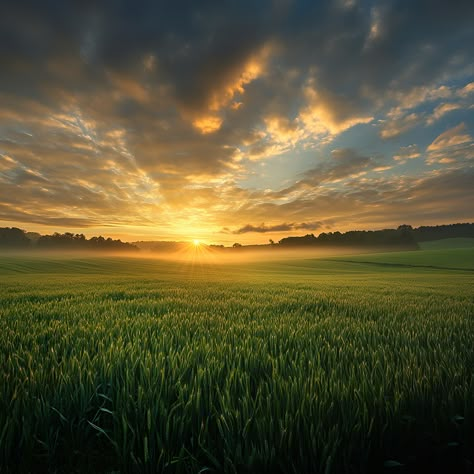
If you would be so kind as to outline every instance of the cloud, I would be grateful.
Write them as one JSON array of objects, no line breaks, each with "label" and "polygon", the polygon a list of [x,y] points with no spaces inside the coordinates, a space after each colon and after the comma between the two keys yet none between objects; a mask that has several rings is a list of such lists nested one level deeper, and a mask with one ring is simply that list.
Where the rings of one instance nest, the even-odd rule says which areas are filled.
[{"label": "cloud", "polygon": [[[355,149],[336,149],[331,151],[331,153],[329,157],[319,162],[317,165],[301,174],[299,179],[289,186],[277,191],[267,191],[259,194],[259,199],[264,201],[270,198],[279,205],[288,205],[296,200],[305,196],[310,199],[314,196],[326,193],[335,188],[343,188],[346,184],[352,180],[361,180],[365,175],[371,171],[380,171],[380,164],[370,157],[361,155]],[[319,219],[317,219],[301,216],[300,221],[319,222]],[[275,211],[269,210],[270,214]],[[385,168],[382,165],[382,172]]]},{"label": "cloud", "polygon": [[440,134],[427,148],[428,155],[427,160],[427,164],[444,164],[452,166],[456,164],[461,165],[474,161],[474,142],[472,137],[466,130],[466,125],[463,123],[460,124]]},{"label": "cloud", "polygon": [[263,223],[259,226],[255,226],[248,224],[244,226],[233,232],[235,234],[242,234],[252,232],[260,233],[275,232],[279,232],[292,230],[294,228],[294,224],[287,224],[285,223],[276,225],[266,226]]},{"label": "cloud", "polygon": [[398,161],[401,163],[405,163],[407,160],[419,158],[421,155],[417,145],[413,144],[405,147],[401,147],[399,150],[398,154],[393,156],[394,161]]},{"label": "cloud", "polygon": [[[227,211],[227,228],[233,228],[232,222],[243,222],[271,215],[274,220],[284,224],[275,224],[245,225],[231,232],[239,235],[282,231],[286,235],[301,235],[303,230],[345,230],[392,227],[396,226],[403,222],[409,222],[415,225],[431,225],[443,222],[472,221],[472,210],[474,167],[463,168],[430,171],[419,177],[401,176],[388,176],[353,180],[341,189],[307,189],[305,193],[295,197],[290,201],[278,203],[273,200],[266,201],[260,198],[253,200],[249,195],[245,204],[236,210]],[[317,225],[307,227],[291,222],[313,222]],[[289,217],[299,220],[289,221]]]},{"label": "cloud", "polygon": [[[464,110],[469,109],[470,105],[468,98],[471,92],[471,82],[463,86],[456,87],[436,84],[417,86],[403,92],[397,91],[389,93],[387,99],[393,101],[397,104],[386,112],[386,118],[379,121],[380,125],[380,136],[385,139],[394,138],[418,127],[424,122],[425,125],[432,125],[443,117],[448,113],[457,110]],[[432,108],[432,113],[427,111]],[[450,103],[445,101],[450,99]]]},{"label": "cloud", "polygon": [[403,114],[404,111],[416,108],[422,104],[430,103],[444,99],[452,98],[455,93],[453,88],[445,85],[431,84],[428,85],[425,84],[416,86],[404,91],[395,91],[391,93],[391,97],[398,105],[389,111],[388,115],[392,117],[397,117]]},{"label": "cloud", "polygon": [[305,172],[302,182],[306,185],[310,184],[313,185],[324,183],[334,183],[348,177],[360,175],[376,165],[371,157],[360,155],[356,150],[348,148],[343,149],[336,149],[332,151],[329,159],[321,163],[317,166]]},{"label": "cloud", "polygon": [[[447,14],[441,5],[416,1],[409,4],[393,0],[384,4],[347,2],[329,4],[305,5],[289,2],[243,2],[224,4],[187,2],[179,7],[145,2],[137,9],[127,0],[111,8],[108,3],[72,3],[56,9],[51,3],[41,8],[32,1],[8,2],[9,20],[3,20],[0,60],[8,68],[9,76],[2,75],[2,90],[18,93],[19,78],[34,97],[45,98],[44,90],[66,89],[81,94],[100,93],[110,85],[121,95],[116,100],[149,101],[150,106],[155,105],[154,95],[158,86],[167,89],[168,99],[190,124],[218,112],[222,126],[228,118],[225,112],[238,103],[244,109],[250,88],[264,86],[267,94],[261,95],[257,109],[264,112],[267,107],[266,99],[276,103],[282,86],[274,81],[281,69],[293,73],[292,96],[302,104],[301,111],[307,117],[318,117],[332,133],[337,133],[355,124],[368,122],[381,96],[387,94],[403,96],[408,90],[421,90],[427,82],[440,80],[449,64],[454,73],[472,62],[472,54],[467,45],[472,33],[468,19],[474,10],[468,1],[461,1]],[[36,70],[29,80],[24,68]],[[451,64],[455,55],[458,63]]]},{"label": "cloud", "polygon": [[472,141],[472,137],[467,133],[462,133],[465,131],[466,127],[464,123],[460,123],[460,124],[444,132],[437,137],[427,148],[428,151],[437,151],[448,148],[467,143]]},{"label": "cloud", "polygon": [[439,104],[434,110],[432,116],[427,119],[427,124],[430,125],[437,121],[446,114],[452,111],[462,108],[461,104],[451,103],[442,103],[444,104]]},{"label": "cloud", "polygon": [[473,93],[474,93],[474,82],[469,82],[471,83],[466,84],[463,88],[459,90],[457,94],[461,97],[466,97]]},{"label": "cloud", "polygon": [[326,129],[330,134],[336,134],[341,132],[358,124],[372,122],[373,116],[361,113],[360,107],[350,97],[335,94],[327,90],[320,90],[314,80],[310,80],[305,88],[305,94],[307,101],[307,106],[301,111],[301,119],[309,129],[316,130]]},{"label": "cloud", "polygon": [[419,124],[420,118],[417,113],[410,113],[389,121],[383,123],[380,133],[381,138],[385,139],[394,138],[414,128]]},{"label": "cloud", "polygon": [[193,126],[199,130],[204,135],[216,132],[221,127],[223,120],[219,116],[215,115],[209,115],[205,116],[198,118],[193,121]]},{"label": "cloud", "polygon": [[260,226],[255,226],[248,224],[232,232],[233,234],[258,233],[280,232],[289,231],[299,230],[303,229],[308,230],[316,230],[321,227],[322,223],[320,222],[314,222],[308,223],[304,222],[299,224],[295,223],[285,223],[266,226],[263,222]]}]

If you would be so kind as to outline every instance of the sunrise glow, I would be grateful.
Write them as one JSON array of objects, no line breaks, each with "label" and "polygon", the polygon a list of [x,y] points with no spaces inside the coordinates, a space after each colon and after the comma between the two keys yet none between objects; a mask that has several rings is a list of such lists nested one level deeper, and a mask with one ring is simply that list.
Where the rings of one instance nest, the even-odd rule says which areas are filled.
[{"label": "sunrise glow", "polygon": [[42,234],[67,232],[109,236],[127,241],[191,241],[186,229],[198,229],[204,241],[215,244],[262,244],[292,236],[359,229],[384,229],[404,224],[425,225],[473,220],[474,93],[473,50],[472,6],[468,1],[456,7],[439,3],[426,10],[418,1],[407,3],[368,1],[234,3],[231,9],[220,3],[191,2],[176,16],[173,6],[152,2],[141,7],[127,0],[113,7],[107,3],[74,3],[58,10],[47,4],[30,2],[21,7],[7,0],[8,19],[1,24],[5,32],[0,60],[0,227],[13,226]]}]

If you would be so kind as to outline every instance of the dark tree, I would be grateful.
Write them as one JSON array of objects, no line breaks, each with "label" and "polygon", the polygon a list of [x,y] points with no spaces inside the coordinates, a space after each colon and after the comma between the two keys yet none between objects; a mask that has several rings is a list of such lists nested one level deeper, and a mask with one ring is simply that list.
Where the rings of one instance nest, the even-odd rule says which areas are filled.
[{"label": "dark tree", "polygon": [[26,235],[25,231],[18,228],[12,227],[14,228],[0,228],[0,247],[13,248],[27,248],[30,246],[31,242]]}]

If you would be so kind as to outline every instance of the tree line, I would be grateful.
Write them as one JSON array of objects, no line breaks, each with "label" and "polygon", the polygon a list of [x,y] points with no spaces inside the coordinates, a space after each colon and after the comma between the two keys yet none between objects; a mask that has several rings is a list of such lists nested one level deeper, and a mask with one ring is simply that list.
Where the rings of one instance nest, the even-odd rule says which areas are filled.
[{"label": "tree line", "polygon": [[30,237],[28,232],[18,228],[12,227],[10,228],[0,228],[0,247],[16,249],[60,250],[88,250],[111,251],[138,251],[137,247],[131,244],[110,238],[105,238],[100,236],[87,239],[84,234],[76,234],[68,232],[64,233],[56,233],[49,235],[34,235],[34,238]]},{"label": "tree line", "polygon": [[474,238],[474,223],[460,223],[447,225],[413,227],[405,224],[400,226],[396,229],[387,229],[372,231],[350,231],[343,233],[337,231],[335,232],[321,233],[317,237],[313,234],[297,237],[287,237],[280,240],[278,245],[285,246],[399,246],[405,248],[417,248],[417,243],[430,240],[438,240],[447,238],[468,237]]},{"label": "tree line", "polygon": [[[446,225],[413,227],[405,224],[400,226],[396,229],[387,229],[372,231],[324,232],[316,236],[312,234],[301,236],[283,238],[277,243],[270,239],[270,245],[274,247],[327,246],[344,246],[361,247],[378,246],[382,247],[389,246],[416,249],[418,242],[460,237],[474,238],[474,223],[459,223]],[[88,239],[82,234],[68,232],[64,233],[54,233],[50,235],[42,235],[30,232],[14,227],[0,228],[0,248],[21,249],[68,250],[138,251],[139,247],[133,244],[99,236]],[[168,251],[184,245],[182,242],[154,242],[158,246],[152,250]],[[234,248],[246,247],[236,242]],[[220,248],[224,247],[215,245],[211,247]]]}]

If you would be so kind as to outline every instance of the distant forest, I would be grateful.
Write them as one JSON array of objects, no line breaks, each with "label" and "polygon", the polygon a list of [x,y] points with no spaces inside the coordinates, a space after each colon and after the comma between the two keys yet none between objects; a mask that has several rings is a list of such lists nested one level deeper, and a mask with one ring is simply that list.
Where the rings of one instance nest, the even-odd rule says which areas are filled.
[{"label": "distant forest", "polygon": [[299,237],[290,237],[284,238],[279,241],[279,245],[287,247],[294,246],[396,246],[406,248],[417,248],[417,243],[420,242],[450,238],[474,238],[474,223],[460,223],[456,224],[433,226],[423,226],[415,228],[409,225],[401,225],[396,229],[388,229],[373,231],[349,231],[344,233],[336,232],[321,233],[317,237],[312,234]]},{"label": "distant forest", "polygon": [[131,244],[109,238],[105,238],[101,236],[88,239],[82,234],[64,233],[55,233],[51,235],[42,235],[35,233],[27,232],[21,229],[13,227],[14,228],[0,228],[0,248],[5,248],[22,250],[26,249],[47,250],[77,250],[118,251],[138,251],[137,247]]},{"label": "distant forest", "polygon": [[[409,225],[401,225],[396,229],[388,229],[372,231],[357,231],[320,233],[317,237],[313,234],[297,237],[288,237],[281,239],[277,244],[272,241],[268,245],[246,246],[237,243],[233,244],[233,249],[252,248],[277,247],[281,248],[314,246],[369,247],[388,247],[410,249],[417,249],[420,242],[450,238],[474,238],[474,223],[459,223],[447,225],[413,227]],[[13,227],[0,228],[0,249],[15,249],[22,250],[26,249],[43,250],[87,250],[110,251],[138,251],[140,247],[150,251],[176,251],[186,244],[179,242],[137,242],[136,245],[100,236],[87,239],[83,234],[63,233],[55,233],[51,235],[42,235]],[[210,247],[217,249],[225,248],[220,245],[211,245]]]}]

